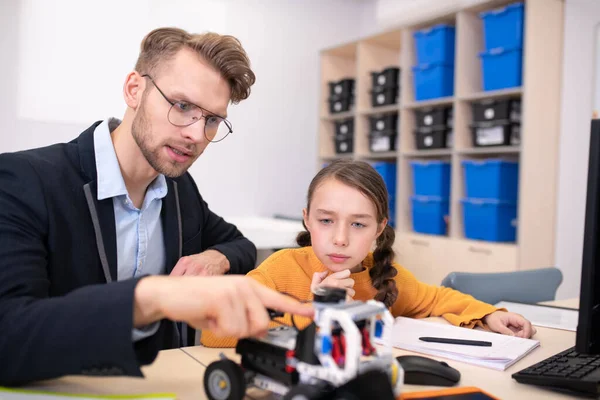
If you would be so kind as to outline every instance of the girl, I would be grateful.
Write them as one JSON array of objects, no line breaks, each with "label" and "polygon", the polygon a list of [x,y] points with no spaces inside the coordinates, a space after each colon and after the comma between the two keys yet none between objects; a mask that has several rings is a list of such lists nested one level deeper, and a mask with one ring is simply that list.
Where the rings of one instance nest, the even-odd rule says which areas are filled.
[{"label": "girl", "polygon": [[[312,289],[319,286],[331,286],[345,288],[350,297],[356,300],[375,299],[384,303],[395,317],[400,316],[419,318],[437,316],[442,317],[454,325],[470,328],[477,326],[486,327],[495,332],[529,338],[536,332],[531,323],[520,315],[497,309],[470,296],[449,288],[432,286],[418,281],[410,272],[394,262],[394,252],[392,248],[396,232],[386,223],[389,215],[387,191],[382,177],[366,162],[346,160],[337,160],[318,172],[309,187],[306,207],[303,211],[303,221],[306,231],[299,234],[297,238],[298,248],[281,250],[272,255],[248,275],[269,287],[304,301],[312,301]],[[211,347],[228,347],[236,345],[235,339],[214,337],[209,331],[202,334],[202,344]],[[375,241],[376,249],[370,252]],[[286,317],[285,322],[290,323],[290,318]]]}]

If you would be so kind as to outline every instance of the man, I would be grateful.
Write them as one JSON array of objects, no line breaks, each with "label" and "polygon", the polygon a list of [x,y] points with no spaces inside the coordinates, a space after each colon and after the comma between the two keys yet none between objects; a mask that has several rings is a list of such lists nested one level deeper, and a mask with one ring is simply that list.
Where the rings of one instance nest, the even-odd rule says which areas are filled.
[{"label": "man", "polygon": [[226,274],[243,274],[254,266],[256,249],[235,227],[210,211],[187,170],[211,142],[222,140],[233,130],[226,118],[228,104],[247,99],[255,79],[245,52],[236,38],[214,34],[192,35],[180,29],[163,28],[151,32],[144,38],[135,70],[127,75],[123,89],[127,109],[122,122],[114,119],[95,123],[72,142],[0,156],[0,384],[16,384],[70,374],[118,375],[141,375],[140,366],[152,362],[159,350],[193,343],[193,335],[180,320],[194,328],[214,330],[224,335],[246,336],[263,333],[270,322],[265,307],[311,316],[312,309],[243,277],[210,276]]}]

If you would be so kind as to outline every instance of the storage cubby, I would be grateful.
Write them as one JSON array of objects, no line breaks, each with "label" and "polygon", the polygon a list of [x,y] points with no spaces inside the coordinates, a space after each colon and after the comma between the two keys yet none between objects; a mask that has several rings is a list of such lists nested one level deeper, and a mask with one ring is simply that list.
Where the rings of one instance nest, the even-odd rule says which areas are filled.
[{"label": "storage cubby", "polygon": [[358,65],[359,111],[368,113],[377,111],[383,107],[389,107],[397,109],[400,99],[400,89],[401,75],[405,72],[400,70],[401,30],[395,30],[368,38],[358,43],[359,55]]},{"label": "storage cubby", "polygon": [[[515,1],[491,0],[437,17],[382,33],[322,52],[322,105],[327,107],[327,80],[355,76],[356,108],[346,115],[354,118],[354,148],[351,154],[336,155],[332,136],[325,140],[322,135],[334,135],[332,122],[339,116],[330,116],[323,107],[319,133],[319,155],[332,158],[349,157],[370,161],[397,161],[397,180],[395,199],[398,261],[436,285],[450,271],[501,271],[545,267],[554,263],[554,251],[556,194],[564,6],[563,0],[525,0],[522,7],[510,5]],[[492,217],[489,227],[497,233],[487,236],[476,232],[465,235],[465,203],[467,188],[463,161],[481,161],[490,159],[518,160],[518,193],[513,210],[494,210],[505,221],[514,211],[514,238],[506,234],[507,228],[497,229]],[[444,234],[426,234],[415,232],[412,217],[414,189],[411,161],[445,161],[449,163],[448,219]],[[480,54],[500,48],[511,50],[521,43],[521,85],[486,91],[485,76]],[[420,64],[419,54],[431,63],[447,62],[453,52],[452,94],[423,99],[416,95],[414,67]],[[372,86],[378,78],[375,72],[391,74],[389,67],[400,68],[397,103],[373,107]],[[378,118],[396,114],[397,131],[395,151],[371,152],[370,137]],[[523,26],[520,40],[518,27],[511,33],[502,32],[501,25],[516,19],[522,10]],[[434,47],[416,45],[420,34],[431,36]],[[485,14],[508,6],[508,12]],[[491,214],[474,214],[476,220]],[[451,111],[451,127],[446,116]],[[483,203],[476,201],[468,204],[478,206]],[[441,130],[445,118],[446,133]],[[453,48],[450,38],[454,35]]]}]

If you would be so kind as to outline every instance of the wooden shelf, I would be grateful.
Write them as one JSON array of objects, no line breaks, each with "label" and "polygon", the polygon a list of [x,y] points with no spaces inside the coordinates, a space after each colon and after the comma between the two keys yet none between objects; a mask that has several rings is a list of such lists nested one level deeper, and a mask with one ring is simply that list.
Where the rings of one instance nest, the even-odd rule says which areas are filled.
[{"label": "wooden shelf", "polygon": [[381,33],[365,38],[364,42],[368,44],[384,47],[397,51],[399,51],[401,46],[401,31],[396,29],[396,30],[389,31]]},{"label": "wooden shelf", "polygon": [[514,98],[522,96],[523,90],[520,86],[519,88],[501,89],[503,90],[489,91],[479,92],[459,97],[459,100],[468,101],[472,101],[488,99],[495,98],[493,99],[502,98]]},{"label": "wooden shelf", "polygon": [[517,154],[521,152],[521,146],[491,146],[489,147],[483,147],[463,149],[457,150],[457,153],[463,155],[489,154]]},{"label": "wooden shelf", "polygon": [[445,235],[440,235],[428,234],[418,233],[411,230],[402,231],[396,230],[396,235],[402,235],[411,240],[417,241],[421,240],[444,241],[449,241],[451,238]]},{"label": "wooden shelf", "polygon": [[406,157],[420,157],[443,156],[452,156],[452,149],[432,149],[430,150],[419,150],[405,151],[401,154]]},{"label": "wooden shelf", "polygon": [[322,50],[322,53],[325,54],[337,57],[352,58],[356,57],[357,51],[357,45],[354,41],[353,43],[348,43],[344,45],[334,47]]},{"label": "wooden shelf", "polygon": [[518,245],[515,243],[493,242],[463,238],[459,241],[464,245],[469,245],[474,247],[469,250],[477,252],[478,248],[485,249],[487,248],[492,250],[497,249],[515,249]]},{"label": "wooden shelf", "polygon": [[323,161],[333,161],[339,159],[351,159],[355,156],[351,153],[344,153],[346,154],[326,155],[322,155],[318,158]]},{"label": "wooden shelf", "polygon": [[[561,71],[564,37],[564,0],[525,0],[522,87],[483,92],[483,74],[480,53],[484,47],[484,26],[478,13],[509,4],[515,0],[481,0],[475,5],[453,8],[440,17],[410,21],[392,31],[378,33],[322,51],[320,55],[320,81],[318,121],[318,167],[330,160],[345,158],[369,161],[386,160],[397,163],[396,208],[395,228],[398,236],[395,245],[398,262],[411,270],[420,279],[428,283],[439,285],[441,279],[451,271],[492,272],[539,268],[555,264],[556,219],[557,189],[562,75]],[[463,199],[466,193],[466,181],[462,160],[486,157],[519,159],[519,189],[517,227],[517,243],[494,243],[465,239]],[[415,102],[415,85],[412,67],[418,64],[413,33],[418,29],[432,26],[442,21],[455,25],[454,96]],[[425,159],[450,161],[450,193],[447,226],[448,236],[422,235],[413,232],[411,196],[415,193],[411,160]],[[524,141],[519,146],[474,147],[470,126],[473,120],[472,102],[490,99],[506,99],[521,98]],[[416,110],[447,105],[453,109],[453,148],[422,150],[415,149]],[[370,128],[369,116],[396,112],[398,116],[396,151],[370,154],[369,132]],[[381,70],[396,65],[401,71],[399,78],[399,105],[372,107],[372,72]],[[354,111],[329,115],[329,82],[347,77],[356,78]],[[333,137],[335,130],[334,121],[348,118],[354,121],[354,154],[336,155]]]},{"label": "wooden shelf", "polygon": [[378,107],[375,107],[367,109],[359,110],[358,114],[365,115],[372,115],[384,113],[395,112],[399,111],[400,109],[399,105],[395,104],[391,105]]},{"label": "wooden shelf", "polygon": [[348,112],[344,112],[336,114],[325,115],[321,116],[321,120],[328,121],[333,121],[346,119],[355,117],[355,112],[353,111],[346,111]]},{"label": "wooden shelf", "polygon": [[363,154],[357,155],[358,160],[359,159],[366,160],[376,160],[387,159],[396,158],[398,157],[398,153],[394,151],[390,152],[374,153],[367,154]]},{"label": "wooden shelf", "polygon": [[445,98],[440,98],[429,100],[420,101],[407,103],[402,105],[402,108],[407,109],[415,109],[435,106],[452,105],[455,97],[443,97]]}]

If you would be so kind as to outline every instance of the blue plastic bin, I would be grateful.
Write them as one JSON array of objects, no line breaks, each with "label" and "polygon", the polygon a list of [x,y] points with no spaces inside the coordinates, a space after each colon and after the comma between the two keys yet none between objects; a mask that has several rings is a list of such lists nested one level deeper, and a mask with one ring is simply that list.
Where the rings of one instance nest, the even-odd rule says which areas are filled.
[{"label": "blue plastic bin", "polygon": [[507,48],[519,48],[523,47],[524,15],[524,3],[514,3],[504,7],[480,13],[480,16],[483,22],[484,38],[484,44],[487,51],[500,47]]},{"label": "blue plastic bin", "polygon": [[417,31],[413,35],[415,41],[417,64],[437,63],[454,64],[455,54],[455,27],[444,24],[441,24]]},{"label": "blue plastic bin", "polygon": [[466,198],[485,199],[491,199],[516,203],[518,198],[518,184],[519,166],[518,162],[494,159],[486,160],[465,160],[462,162],[465,171],[466,193]]},{"label": "blue plastic bin", "polygon": [[391,194],[389,198],[389,219],[388,223],[390,226],[395,227],[396,221],[396,199],[395,195]]},{"label": "blue plastic bin", "polygon": [[480,53],[483,81],[483,85],[484,91],[488,91],[514,87],[518,87],[522,85],[522,65],[523,59],[522,48],[514,48],[510,49],[502,48],[497,48],[487,52]]},{"label": "blue plastic bin", "polygon": [[413,230],[418,233],[441,235],[445,235],[447,232],[447,227],[444,218],[445,216],[449,215],[449,201],[439,197],[411,196],[412,206]]},{"label": "blue plastic bin", "polygon": [[516,226],[517,208],[516,204],[512,203],[495,200],[471,199],[461,199],[463,206],[464,225],[465,231],[465,237],[469,239],[497,242],[515,242],[516,238]]},{"label": "blue plastic bin", "polygon": [[395,162],[373,162],[371,164],[376,171],[381,175],[384,181],[389,194],[392,195],[396,193],[396,185],[397,167]]},{"label": "blue plastic bin", "polygon": [[444,64],[421,64],[412,67],[415,93],[415,98],[417,101],[450,96],[454,95],[454,65]]},{"label": "blue plastic bin", "polygon": [[434,196],[444,198],[449,198],[450,194],[450,163],[443,161],[433,160],[431,161],[411,161],[410,164],[412,168],[414,188],[414,194],[418,196]]}]

